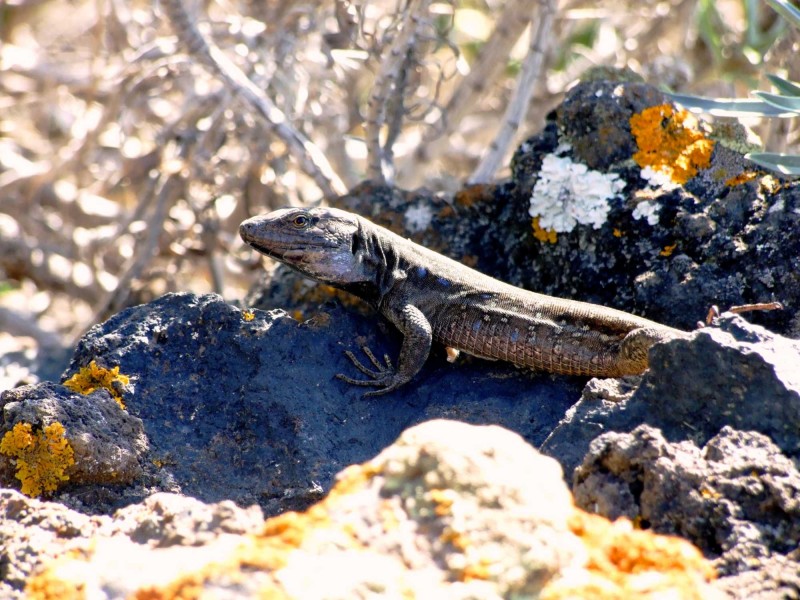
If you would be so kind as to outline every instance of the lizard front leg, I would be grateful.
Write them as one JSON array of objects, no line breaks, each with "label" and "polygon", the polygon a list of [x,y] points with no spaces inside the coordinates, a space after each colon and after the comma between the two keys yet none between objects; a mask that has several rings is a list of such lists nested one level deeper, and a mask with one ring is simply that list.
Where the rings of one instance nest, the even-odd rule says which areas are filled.
[{"label": "lizard front leg", "polygon": [[351,384],[361,386],[376,386],[382,388],[365,393],[364,398],[385,394],[410,381],[421,369],[428,357],[432,343],[432,329],[430,323],[421,311],[411,304],[404,304],[396,310],[390,306],[382,312],[404,335],[396,370],[388,356],[384,357],[385,365],[378,360],[367,346],[362,349],[376,370],[370,369],[359,361],[351,351],[345,353],[359,371],[370,378],[366,380],[355,379],[339,373],[336,378]]}]

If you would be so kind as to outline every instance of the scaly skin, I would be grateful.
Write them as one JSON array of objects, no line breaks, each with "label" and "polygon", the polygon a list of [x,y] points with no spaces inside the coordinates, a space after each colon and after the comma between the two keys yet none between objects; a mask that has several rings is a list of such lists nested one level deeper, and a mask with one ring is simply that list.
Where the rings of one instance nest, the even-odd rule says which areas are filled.
[{"label": "scaly skin", "polygon": [[396,369],[387,356],[385,366],[367,348],[363,348],[375,370],[362,365],[350,351],[346,354],[368,379],[358,380],[340,374],[340,378],[352,384],[379,387],[366,396],[386,393],[413,379],[425,363],[433,341],[481,358],[503,360],[517,365],[562,374],[607,377],[641,374],[648,366],[648,349],[657,342],[688,335],[684,332],[622,311],[597,305],[538,294],[499,281],[401,237],[357,215],[333,208],[300,209],[291,207],[249,219],[240,225],[240,237],[257,251],[278,260],[305,275],[354,294],[372,304],[405,335]]}]

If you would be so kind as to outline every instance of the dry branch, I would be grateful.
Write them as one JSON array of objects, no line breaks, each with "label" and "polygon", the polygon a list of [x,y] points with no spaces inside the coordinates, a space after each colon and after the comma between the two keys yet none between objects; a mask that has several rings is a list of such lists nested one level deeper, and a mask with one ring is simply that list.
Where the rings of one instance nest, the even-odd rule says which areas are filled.
[{"label": "dry branch", "polygon": [[[99,290],[96,285],[79,286],[71,278],[74,262],[67,257],[68,251],[57,252],[47,248],[40,239],[22,235],[11,237],[0,235],[0,274],[4,274],[13,279],[20,279],[27,278],[34,282],[38,288],[64,293],[73,298],[77,298],[90,303],[97,301]],[[60,261],[70,267],[55,269],[51,268],[51,256],[56,256],[64,260]]]},{"label": "dry branch", "polygon": [[457,131],[465,115],[476,106],[478,102],[505,68],[512,49],[529,24],[535,7],[539,0],[519,0],[507,3],[486,43],[482,46],[479,55],[467,74],[454,90],[443,112],[443,122],[441,127],[427,129],[419,146],[400,170],[400,176],[404,179],[421,170],[421,165],[427,164],[439,157],[448,145],[450,136]]},{"label": "dry branch", "polygon": [[148,220],[145,239],[143,243],[137,246],[136,252],[126,264],[115,289],[107,293],[94,309],[93,323],[99,322],[123,306],[131,291],[131,284],[133,280],[139,278],[156,254],[158,249],[158,242],[164,228],[164,224],[170,208],[175,202],[184,186],[184,180],[178,168],[161,174],[155,207],[152,214]]},{"label": "dry branch", "polygon": [[[412,52],[420,28],[424,23],[430,0],[410,0],[403,11],[402,22],[397,35],[382,60],[381,67],[376,77],[368,102],[366,120],[366,142],[368,153],[367,178],[384,184],[386,179],[382,163],[391,160],[391,143],[381,146],[380,137],[381,131],[387,120],[387,107],[392,93],[399,95],[396,99],[400,106],[399,110],[402,115],[402,80],[409,53]],[[396,127],[396,113],[388,119]]]},{"label": "dry branch", "polygon": [[555,0],[540,0],[538,22],[531,35],[528,53],[523,63],[515,91],[505,113],[500,130],[490,145],[490,149],[469,179],[470,183],[483,183],[489,181],[497,171],[519,127],[527,112],[534,88],[543,72],[546,50],[549,46],[556,9]]},{"label": "dry branch", "polygon": [[190,55],[196,58],[209,67],[240,97],[263,117],[274,132],[287,146],[291,154],[300,165],[302,170],[312,178],[323,193],[330,196],[343,194],[347,191],[345,185],[333,169],[322,151],[291,124],[286,114],[275,105],[222,50],[205,37],[196,26],[181,0],[162,0],[162,5],[178,37]]}]

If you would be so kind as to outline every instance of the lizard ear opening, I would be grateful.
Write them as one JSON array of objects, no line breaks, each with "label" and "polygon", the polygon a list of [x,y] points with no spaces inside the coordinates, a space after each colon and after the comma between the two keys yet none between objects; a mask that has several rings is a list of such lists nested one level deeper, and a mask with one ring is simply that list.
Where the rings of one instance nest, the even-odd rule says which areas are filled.
[{"label": "lizard ear opening", "polygon": [[353,256],[356,256],[360,250],[364,249],[364,238],[362,229],[359,223],[358,228],[351,237],[350,249]]}]

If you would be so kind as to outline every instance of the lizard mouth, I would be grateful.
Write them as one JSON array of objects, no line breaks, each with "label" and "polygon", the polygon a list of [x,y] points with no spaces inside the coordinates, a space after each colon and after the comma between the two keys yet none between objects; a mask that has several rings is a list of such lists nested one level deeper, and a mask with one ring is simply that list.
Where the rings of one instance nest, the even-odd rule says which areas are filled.
[{"label": "lizard mouth", "polygon": [[282,257],[283,255],[273,250],[251,241],[247,241],[248,245],[260,253],[269,257],[278,259]]},{"label": "lizard mouth", "polygon": [[307,256],[309,252],[317,251],[336,248],[336,244],[319,243],[300,246],[294,245],[283,248],[269,248],[252,241],[248,241],[247,244],[260,253],[264,255],[283,262],[301,262],[303,258]]}]

